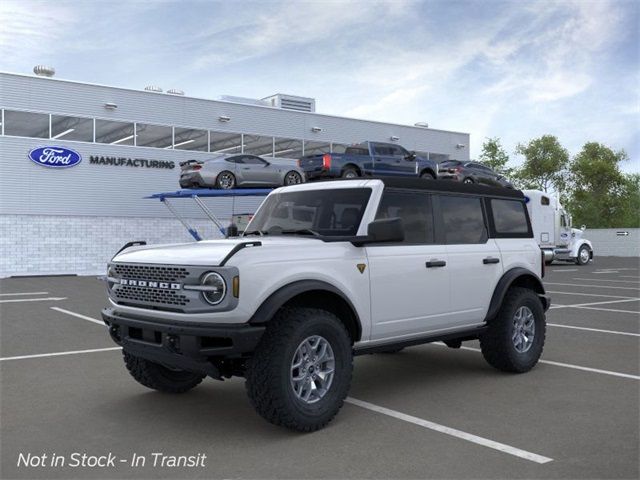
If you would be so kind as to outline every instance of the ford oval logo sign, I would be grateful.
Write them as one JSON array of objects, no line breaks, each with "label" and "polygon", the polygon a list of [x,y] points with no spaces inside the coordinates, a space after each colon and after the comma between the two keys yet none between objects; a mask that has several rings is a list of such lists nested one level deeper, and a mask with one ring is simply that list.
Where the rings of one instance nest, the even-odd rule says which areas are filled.
[{"label": "ford oval logo sign", "polygon": [[29,159],[35,163],[42,166],[54,168],[67,168],[72,167],[78,164],[82,161],[81,155],[77,152],[68,148],[53,146],[48,146],[44,147],[39,147],[30,151],[28,155]]}]

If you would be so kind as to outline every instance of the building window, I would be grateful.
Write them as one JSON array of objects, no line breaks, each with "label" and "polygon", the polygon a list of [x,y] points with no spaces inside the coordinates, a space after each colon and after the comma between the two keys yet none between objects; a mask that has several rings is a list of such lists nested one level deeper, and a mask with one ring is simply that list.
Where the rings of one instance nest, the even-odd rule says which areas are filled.
[{"label": "building window", "polygon": [[134,123],[96,119],[95,126],[95,141],[98,143],[124,145],[134,145]]},{"label": "building window", "polygon": [[51,139],[57,139],[88,142],[93,142],[93,119],[58,115],[52,115],[51,120]]},{"label": "building window", "polygon": [[328,142],[304,141],[304,155],[315,155],[319,154],[330,153],[331,149],[331,144]]},{"label": "building window", "polygon": [[49,138],[49,115],[37,113],[6,110],[4,112],[4,131],[5,135],[39,138]]},{"label": "building window", "polygon": [[174,133],[174,149],[199,151],[208,152],[208,132],[205,130],[200,130],[176,127]]},{"label": "building window", "polygon": [[243,144],[242,139],[242,135],[240,134],[221,132],[210,131],[210,153],[227,154],[231,155],[234,154],[242,153],[242,148]]},{"label": "building window", "polygon": [[274,140],[274,157],[299,159],[298,158],[302,157],[303,142],[301,140],[282,138],[275,137]]},{"label": "building window", "polygon": [[160,148],[172,147],[173,137],[172,127],[157,125],[136,123],[136,146],[140,146]]},{"label": "building window", "polygon": [[255,155],[273,156],[273,137],[269,137],[253,135],[247,135],[243,135],[244,139],[244,153],[247,153]]}]

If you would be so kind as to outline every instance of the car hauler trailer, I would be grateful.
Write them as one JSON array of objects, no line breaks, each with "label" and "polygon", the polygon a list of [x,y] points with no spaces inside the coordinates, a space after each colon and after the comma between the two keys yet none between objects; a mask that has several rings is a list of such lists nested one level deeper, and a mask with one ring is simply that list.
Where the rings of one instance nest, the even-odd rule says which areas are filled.
[{"label": "car hauler trailer", "polygon": [[529,213],[535,238],[545,255],[545,261],[548,265],[554,260],[575,262],[579,265],[584,265],[593,259],[593,248],[591,242],[582,237],[586,228],[584,224],[580,229],[572,228],[572,218],[560,203],[559,199],[541,191],[535,190],[523,190],[526,197],[526,203]]}]

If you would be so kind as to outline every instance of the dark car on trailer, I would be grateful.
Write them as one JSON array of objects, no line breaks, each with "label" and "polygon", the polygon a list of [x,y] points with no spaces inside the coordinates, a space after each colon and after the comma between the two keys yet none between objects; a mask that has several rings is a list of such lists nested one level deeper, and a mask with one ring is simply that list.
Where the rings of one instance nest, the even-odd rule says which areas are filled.
[{"label": "dark car on trailer", "polygon": [[458,181],[467,184],[482,184],[496,187],[514,188],[513,184],[503,175],[484,165],[478,162],[471,161],[449,160],[445,160],[439,164],[438,179]]}]

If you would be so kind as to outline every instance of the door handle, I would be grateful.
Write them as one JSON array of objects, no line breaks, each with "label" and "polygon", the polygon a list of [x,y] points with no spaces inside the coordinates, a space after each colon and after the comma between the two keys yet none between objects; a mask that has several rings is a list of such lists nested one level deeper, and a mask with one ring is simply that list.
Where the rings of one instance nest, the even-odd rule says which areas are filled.
[{"label": "door handle", "polygon": [[246,170],[250,170],[250,167],[244,167],[241,169]]},{"label": "door handle", "polygon": [[497,258],[488,257],[483,259],[483,264],[496,264],[500,262],[501,261]]},{"label": "door handle", "polygon": [[446,261],[438,260],[434,260],[430,261],[427,261],[426,264],[426,268],[442,267],[446,266]]}]

